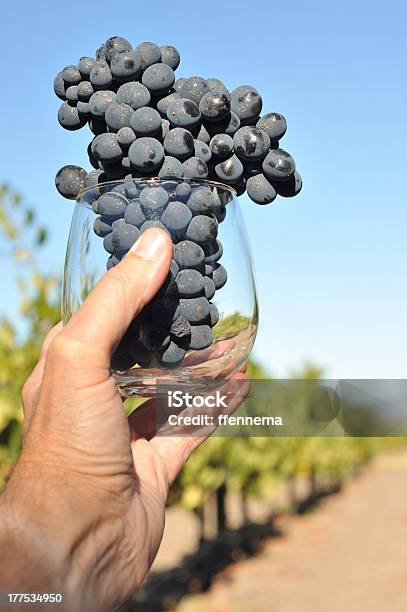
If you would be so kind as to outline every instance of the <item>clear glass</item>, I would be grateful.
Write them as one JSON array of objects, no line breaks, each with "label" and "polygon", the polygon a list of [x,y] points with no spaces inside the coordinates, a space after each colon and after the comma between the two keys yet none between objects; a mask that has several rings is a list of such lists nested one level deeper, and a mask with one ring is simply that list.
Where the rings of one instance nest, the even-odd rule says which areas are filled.
[{"label": "clear glass", "polygon": [[[147,187],[163,187],[169,195],[169,202],[178,200],[176,189],[181,182],[189,184],[192,195],[196,190],[205,188],[212,197],[211,202],[216,202],[216,211],[208,210],[203,213],[215,220],[218,232],[217,237],[223,245],[223,254],[215,267],[222,263],[227,272],[227,283],[217,290],[210,302],[216,305],[220,320],[212,327],[213,339],[211,346],[198,350],[187,349],[181,362],[169,367],[161,362],[163,350],[155,352],[148,363],[139,363],[120,346],[112,359],[111,370],[122,396],[136,396],[153,397],[159,395],[157,381],[164,381],[191,392],[203,392],[221,384],[237,372],[252,350],[258,326],[258,309],[251,253],[247,234],[235,192],[228,186],[207,181],[166,180],[151,178],[132,180],[136,193]],[[98,185],[85,191],[78,197],[73,214],[66,254],[62,299],[62,320],[64,325],[81,305],[90,291],[105,272],[109,255],[104,248],[104,239],[94,233],[98,197],[102,194],[118,191],[125,195],[131,181],[127,179]],[[172,237],[174,244],[185,238],[185,232]],[[138,324],[128,329],[128,337],[133,327],[140,328]]]}]

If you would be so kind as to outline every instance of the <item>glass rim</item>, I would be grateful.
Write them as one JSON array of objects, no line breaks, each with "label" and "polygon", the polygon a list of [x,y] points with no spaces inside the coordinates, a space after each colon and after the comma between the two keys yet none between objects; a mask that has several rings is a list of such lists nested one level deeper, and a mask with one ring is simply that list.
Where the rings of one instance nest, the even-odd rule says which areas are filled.
[{"label": "glass rim", "polygon": [[207,179],[183,178],[163,178],[152,176],[146,176],[145,178],[141,177],[134,178],[130,180],[129,178],[117,179],[102,182],[82,190],[77,194],[76,202],[80,204],[89,205],[88,203],[81,201],[84,195],[95,190],[96,187],[101,187],[109,185],[117,185],[135,181],[146,182],[150,181],[167,182],[179,182],[177,183],[185,182],[190,184],[207,185],[219,188],[230,193],[233,196],[237,196],[236,190],[230,185],[218,181],[214,181]]}]

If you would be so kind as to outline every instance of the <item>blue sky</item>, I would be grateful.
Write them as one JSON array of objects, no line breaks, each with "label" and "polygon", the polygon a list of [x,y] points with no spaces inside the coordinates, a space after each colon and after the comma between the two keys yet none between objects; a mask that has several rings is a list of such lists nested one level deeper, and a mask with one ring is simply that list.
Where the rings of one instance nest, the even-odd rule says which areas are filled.
[{"label": "blue sky", "polygon": [[[53,77],[65,65],[76,62],[81,55],[91,54],[108,36],[120,34],[137,44],[145,39],[178,47],[182,60],[176,75],[218,76],[231,88],[251,82],[262,93],[265,111],[280,111],[287,117],[288,131],[281,145],[294,154],[305,183],[301,196],[291,200],[278,199],[277,204],[259,208],[243,196],[241,204],[252,241],[260,301],[261,321],[255,352],[274,373],[281,375],[309,359],[325,367],[327,375],[335,377],[405,377],[407,368],[406,208],[405,171],[407,131],[406,112],[406,4],[402,1],[294,1],[287,3],[226,1],[186,2],[87,2],[72,0],[68,3],[42,2],[7,3],[2,12],[2,46],[3,64],[0,126],[2,139],[0,177],[22,191],[49,227],[52,238],[46,253],[46,266],[61,268],[73,204],[59,197],[54,188],[54,175],[61,166],[72,162],[87,167],[86,148],[90,133],[62,131],[55,119],[59,103],[52,90]],[[12,274],[3,266],[0,282],[1,311],[18,317]]]}]

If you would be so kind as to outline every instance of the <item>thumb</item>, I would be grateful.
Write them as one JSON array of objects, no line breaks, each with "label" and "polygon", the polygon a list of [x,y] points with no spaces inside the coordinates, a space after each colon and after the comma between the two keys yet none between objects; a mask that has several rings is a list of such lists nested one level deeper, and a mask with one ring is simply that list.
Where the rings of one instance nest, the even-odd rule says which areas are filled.
[{"label": "thumb", "polygon": [[79,310],[75,313],[56,340],[61,343],[72,343],[76,347],[77,361],[81,360],[81,355],[89,362],[89,357],[94,358],[101,365],[108,367],[111,355],[133,319],[154,296],[164,281],[169,271],[173,250],[171,239],[168,233],[158,228],[152,228],[143,232],[122,261],[106,273],[88,296]]}]

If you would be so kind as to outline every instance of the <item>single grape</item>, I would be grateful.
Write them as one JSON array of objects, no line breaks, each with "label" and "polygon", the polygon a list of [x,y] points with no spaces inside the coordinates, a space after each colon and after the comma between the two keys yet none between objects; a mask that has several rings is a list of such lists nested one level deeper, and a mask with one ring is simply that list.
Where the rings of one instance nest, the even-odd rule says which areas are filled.
[{"label": "single grape", "polygon": [[228,117],[231,109],[231,103],[225,92],[214,90],[205,94],[200,101],[199,108],[203,118],[210,122],[216,122]]},{"label": "single grape", "polygon": [[103,238],[112,232],[112,226],[108,221],[108,219],[104,220],[104,218],[100,216],[95,219],[95,220],[93,225],[94,233],[98,236]]},{"label": "single grape", "polygon": [[230,93],[226,86],[225,86],[223,82],[216,78],[211,77],[207,79],[206,80],[210,90],[214,90],[223,92],[230,100]]},{"label": "single grape", "polygon": [[157,63],[161,61],[161,49],[155,43],[149,42],[143,42],[136,47],[136,50],[138,50],[141,56],[141,67],[143,71],[147,69],[150,66]]},{"label": "single grape", "polygon": [[93,209],[95,213],[100,215],[112,222],[124,215],[128,201],[121,193],[109,192],[101,195],[93,204]]},{"label": "single grape", "polygon": [[85,181],[87,174],[83,168],[75,165],[66,165],[59,170],[55,179],[55,184],[58,191],[62,196],[68,199],[76,199],[78,195],[85,187]]},{"label": "single grape", "polygon": [[174,100],[179,99],[181,99],[181,96],[176,92],[174,92],[158,100],[157,105],[157,109],[161,116],[166,119],[167,117],[167,112],[169,104]]},{"label": "single grape", "polygon": [[203,276],[204,293],[205,297],[209,300],[213,298],[216,290],[215,285],[212,279],[207,276]]},{"label": "single grape", "polygon": [[168,120],[164,119],[162,119],[161,124],[161,139],[164,141],[166,137],[170,130],[170,124]]},{"label": "single grape", "polygon": [[213,204],[213,199],[211,191],[208,186],[201,186],[194,189],[191,194],[187,203],[187,204],[191,211],[195,215],[199,215],[207,213],[211,211]]},{"label": "single grape", "polygon": [[136,82],[130,82],[124,84],[120,86],[117,92],[117,102],[124,103],[128,104],[133,110],[146,106],[150,103],[151,97],[150,93],[146,87],[142,83]]},{"label": "single grape", "polygon": [[136,136],[133,130],[129,127],[121,127],[117,132],[117,136],[118,142],[121,147],[124,151],[127,151],[131,144],[136,140]]},{"label": "single grape", "polygon": [[83,56],[85,57],[81,57],[78,64],[78,68],[82,78],[88,80],[92,69],[96,63],[95,59],[91,57]]},{"label": "single grape", "polygon": [[117,134],[113,133],[104,133],[95,137],[92,143],[91,148],[92,154],[96,160],[109,163],[117,161],[121,159],[123,155],[122,149],[119,144]]},{"label": "single grape", "polygon": [[171,336],[178,340],[188,340],[190,336],[191,332],[191,326],[189,322],[184,317],[180,315],[171,325],[170,332]]},{"label": "single grape", "polygon": [[225,268],[220,264],[215,264],[217,265],[213,268],[212,279],[215,285],[216,290],[218,290],[222,288],[225,284],[227,280],[227,273]]},{"label": "single grape", "polygon": [[278,140],[282,138],[286,132],[287,128],[287,124],[286,120],[283,115],[274,112],[266,114],[257,121],[256,126],[262,129],[267,133],[271,140]]},{"label": "single grape", "polygon": [[64,68],[61,73],[62,78],[67,87],[71,85],[77,85],[82,79],[80,72],[77,66],[69,65]]},{"label": "single grape", "polygon": [[181,298],[179,301],[179,314],[193,324],[198,324],[204,321],[210,312],[210,308],[208,300],[204,297],[196,297],[194,298]]},{"label": "single grape", "polygon": [[66,90],[66,98],[69,103],[73,106],[75,106],[78,101],[78,86],[76,85],[70,85]]},{"label": "single grape", "polygon": [[181,162],[177,159],[173,157],[169,156],[165,156],[163,164],[158,174],[158,178],[169,179],[173,178],[177,179],[182,178],[183,174],[183,167]]},{"label": "single grape", "polygon": [[161,222],[165,225],[172,235],[178,238],[182,237],[192,218],[192,214],[187,205],[176,201],[174,202],[170,202],[167,206],[161,217]]},{"label": "single grape", "polygon": [[230,136],[226,134],[217,134],[213,136],[210,142],[210,150],[214,156],[220,159],[225,159],[229,157],[233,154],[233,148],[234,142]]},{"label": "single grape", "polygon": [[125,197],[127,198],[126,193],[126,189],[124,184],[122,183],[115,185],[111,191],[116,193],[116,192],[121,194]]},{"label": "single grape", "polygon": [[197,157],[192,157],[183,162],[183,177],[189,179],[206,179],[208,176],[208,168],[205,162],[201,159]]},{"label": "single grape", "polygon": [[176,92],[180,94],[181,89],[183,85],[186,80],[185,78],[178,78],[174,83],[174,88]]},{"label": "single grape", "polygon": [[198,296],[202,295],[204,287],[204,278],[200,272],[194,269],[184,269],[180,270],[176,278],[176,283],[178,290],[179,296],[182,298],[189,298]]},{"label": "single grape", "polygon": [[256,89],[251,86],[241,86],[231,91],[231,109],[239,118],[242,124],[246,124],[251,123],[256,120],[262,109],[262,98]]},{"label": "single grape", "polygon": [[146,220],[146,218],[141,208],[139,200],[135,199],[134,200],[130,200],[125,210],[124,217],[127,224],[133,225],[140,228]]},{"label": "single grape", "polygon": [[186,234],[186,238],[202,246],[207,244],[215,240],[217,236],[217,222],[209,216],[203,215],[198,215],[193,217],[188,227]]},{"label": "single grape", "polygon": [[178,68],[180,61],[180,55],[178,51],[175,47],[169,45],[165,45],[160,47],[161,55],[161,62],[171,67],[174,71]]},{"label": "single grape", "polygon": [[114,251],[112,243],[112,233],[111,231],[103,240],[103,249],[111,255],[113,255],[113,251]]},{"label": "single grape", "polygon": [[53,83],[54,89],[55,94],[62,100],[64,101],[66,100],[65,89],[65,83],[62,77],[62,71],[58,73],[58,74],[55,78]]},{"label": "single grape", "polygon": [[68,104],[68,102],[63,102],[59,109],[58,114],[58,120],[61,126],[70,131],[73,131],[81,128],[86,124],[86,119],[82,117],[76,107]]},{"label": "single grape", "polygon": [[136,227],[125,222],[116,225],[113,229],[112,236],[112,243],[114,250],[115,255],[121,257],[125,255],[133,245],[136,241],[140,234],[140,230]]},{"label": "single grape", "polygon": [[204,247],[205,259],[205,264],[213,264],[217,262],[221,257],[223,253],[223,246],[219,239]]},{"label": "single grape", "polygon": [[96,58],[96,62],[105,61],[106,61],[106,58],[105,45],[103,44],[99,46],[99,47],[96,51],[95,56]]},{"label": "single grape", "polygon": [[79,101],[88,102],[91,96],[93,95],[94,91],[92,84],[88,81],[81,81],[77,87],[77,92]]},{"label": "single grape", "polygon": [[171,341],[169,347],[165,350],[161,356],[161,362],[163,366],[168,368],[172,368],[176,367],[181,364],[186,352],[183,348],[179,347],[175,342]]},{"label": "single grape", "polygon": [[211,137],[204,125],[201,125],[200,130],[196,137],[197,140],[200,141],[205,142],[203,143],[209,144]]},{"label": "single grape", "polygon": [[270,150],[270,139],[267,133],[263,130],[259,128],[251,126],[243,126],[235,134],[233,138],[233,144],[236,155],[240,158],[245,160],[252,161],[264,158]]},{"label": "single grape", "polygon": [[141,71],[141,56],[138,50],[123,50],[115,53],[111,61],[110,68],[113,77],[119,82],[123,83],[136,80]]},{"label": "single grape", "polygon": [[246,186],[248,195],[255,203],[260,204],[267,204],[271,202],[275,199],[277,195],[276,191],[273,186],[266,178],[263,174],[258,174],[251,177],[247,180]]},{"label": "single grape", "polygon": [[224,133],[229,134],[227,135],[233,136],[237,132],[241,125],[239,117],[233,112],[231,112],[230,115],[228,125],[224,127]]},{"label": "single grape", "polygon": [[210,306],[210,312],[209,316],[210,322],[212,328],[216,325],[219,320],[219,313],[217,308],[216,305],[211,303]]},{"label": "single grape", "polygon": [[117,256],[112,255],[108,258],[106,265],[106,269],[109,270],[113,267],[118,264],[120,260],[116,257]]},{"label": "single grape", "polygon": [[175,245],[174,250],[174,258],[180,269],[191,268],[197,269],[199,270],[203,268],[205,256],[202,248],[197,244],[188,240],[184,240]]},{"label": "single grape", "polygon": [[112,74],[109,66],[107,62],[103,61],[104,62],[97,62],[91,71],[90,76],[90,81],[92,85],[95,90],[108,90],[112,82]]},{"label": "single grape", "polygon": [[207,144],[201,141],[196,139],[195,141],[194,139],[194,149],[195,157],[202,159],[205,163],[209,162],[212,156],[211,150],[210,149],[207,145]]},{"label": "single grape", "polygon": [[119,36],[115,36],[109,38],[104,45],[104,50],[105,56],[108,61],[112,61],[116,53],[124,51],[132,51],[132,46],[130,42],[124,38]]},{"label": "single grape", "polygon": [[185,203],[187,202],[190,196],[192,191],[191,186],[187,183],[188,182],[178,183],[175,190],[175,194],[176,200]]},{"label": "single grape", "polygon": [[174,70],[165,64],[152,64],[144,72],[142,78],[142,82],[147,88],[151,94],[156,96],[164,93],[168,93],[170,89],[173,85],[175,80]]},{"label": "single grape", "polygon": [[168,105],[167,113],[167,117],[171,124],[176,127],[182,127],[188,129],[198,124],[201,118],[201,114],[198,106],[193,101],[179,97],[175,97]]},{"label": "single grape", "polygon": [[182,98],[186,98],[193,101],[198,105],[205,94],[209,91],[209,87],[205,79],[198,77],[194,76],[184,80],[180,88],[179,92]]},{"label": "single grape", "polygon": [[107,109],[109,105],[115,102],[116,98],[116,93],[106,90],[100,90],[102,91],[97,91],[90,97],[89,102],[89,109],[92,116],[98,119],[103,118]]},{"label": "single grape", "polygon": [[296,168],[294,158],[283,149],[276,149],[270,151],[263,162],[262,168],[266,178],[276,181],[281,180],[286,180],[294,174]]},{"label": "single grape", "polygon": [[141,207],[147,219],[151,219],[158,220],[164,211],[169,201],[169,196],[167,191],[161,186],[156,187],[154,186],[146,186],[141,190],[139,197]]},{"label": "single grape", "polygon": [[215,166],[215,173],[218,179],[222,182],[231,183],[235,183],[242,177],[243,173],[243,166],[241,162],[237,156],[233,154],[233,156]]},{"label": "single grape", "polygon": [[192,155],[194,151],[194,139],[191,133],[187,130],[183,128],[174,128],[168,132],[164,140],[164,147],[166,154],[177,158],[178,159],[182,160]]},{"label": "single grape", "polygon": [[131,126],[137,136],[150,136],[158,133],[161,127],[161,117],[157,110],[147,107],[140,108],[135,111],[131,119]]},{"label": "single grape", "polygon": [[283,197],[293,197],[297,195],[301,191],[302,187],[302,180],[301,176],[297,170],[296,170],[290,178],[285,181],[275,181],[274,186],[278,194]]},{"label": "single grape", "polygon": [[148,137],[142,137],[133,142],[129,149],[128,155],[131,165],[137,170],[144,173],[149,174],[160,168],[164,159],[164,149],[160,142],[154,138]]},{"label": "single grape", "polygon": [[122,128],[129,128],[131,123],[132,117],[135,112],[130,106],[124,103],[114,102],[108,106],[105,113],[105,120],[110,132],[118,132]]},{"label": "single grape", "polygon": [[212,344],[213,340],[213,336],[211,328],[207,325],[191,325],[191,334],[189,348],[193,350],[200,350],[204,349],[208,347]]}]

